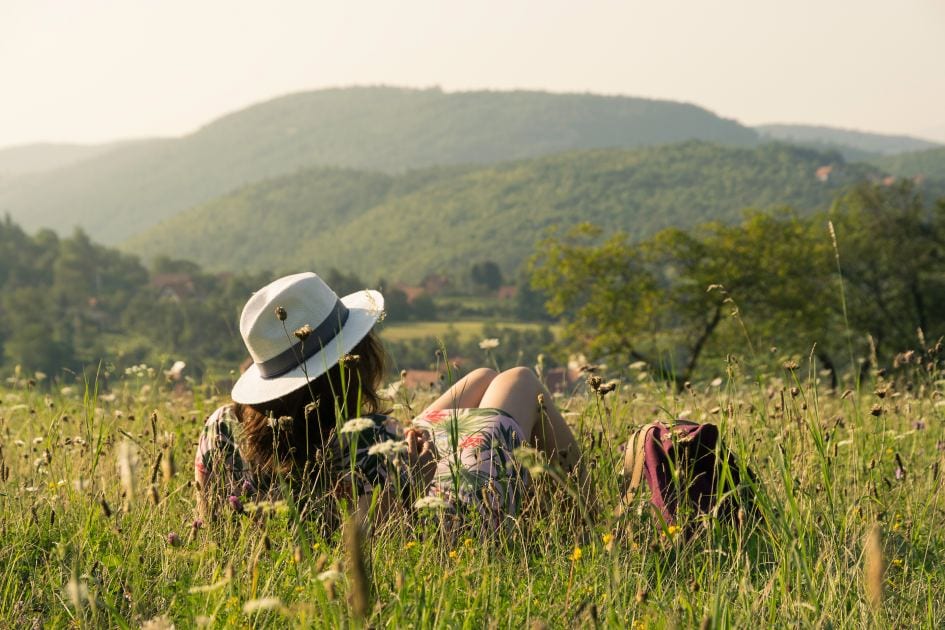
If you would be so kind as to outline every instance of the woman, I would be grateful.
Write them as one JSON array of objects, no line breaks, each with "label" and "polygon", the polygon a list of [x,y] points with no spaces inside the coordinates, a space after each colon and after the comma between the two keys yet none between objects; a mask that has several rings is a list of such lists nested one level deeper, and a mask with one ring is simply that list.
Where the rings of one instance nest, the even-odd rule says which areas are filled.
[{"label": "woman", "polygon": [[315,500],[317,512],[330,515],[339,501],[351,499],[364,511],[378,495],[383,506],[398,496],[409,502],[425,496],[455,512],[474,510],[495,523],[503,513],[514,513],[527,473],[513,460],[512,451],[522,444],[532,444],[569,470],[578,460],[579,450],[574,437],[543,386],[529,369],[516,368],[500,373],[482,367],[455,383],[402,432],[395,420],[381,414],[378,391],[384,372],[384,352],[372,328],[383,313],[383,296],[368,289],[340,298],[313,272],[282,277],[257,291],[244,306],[240,321],[241,334],[253,362],[232,388],[232,403],[218,408],[207,420],[196,452],[195,473],[202,510],[226,504],[241,510],[240,497],[281,496],[288,491],[304,502]]}]

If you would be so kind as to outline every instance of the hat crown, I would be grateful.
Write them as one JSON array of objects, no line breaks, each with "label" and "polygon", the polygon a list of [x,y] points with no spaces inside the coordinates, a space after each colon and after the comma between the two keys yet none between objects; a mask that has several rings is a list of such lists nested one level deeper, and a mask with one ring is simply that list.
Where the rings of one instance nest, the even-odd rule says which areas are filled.
[{"label": "hat crown", "polygon": [[[317,274],[306,272],[279,278],[255,292],[243,308],[240,320],[240,331],[248,351],[255,363],[262,363],[282,353],[299,341],[292,333],[307,324],[314,330],[333,313],[339,299],[337,295]],[[285,312],[285,320],[281,321],[275,311],[281,307]]]}]

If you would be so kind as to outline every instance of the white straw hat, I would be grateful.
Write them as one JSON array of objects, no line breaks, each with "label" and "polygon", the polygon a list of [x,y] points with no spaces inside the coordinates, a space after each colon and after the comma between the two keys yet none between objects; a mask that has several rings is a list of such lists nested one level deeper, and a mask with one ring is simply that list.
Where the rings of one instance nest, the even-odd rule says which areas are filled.
[{"label": "white straw hat", "polygon": [[[254,363],[242,374],[234,386],[231,395],[235,402],[246,404],[259,404],[277,399],[302,387],[334,366],[366,336],[383,312],[384,298],[379,292],[371,290],[360,291],[341,298],[314,273],[306,272],[279,278],[254,293],[243,309],[240,320],[241,335]],[[298,337],[295,331],[305,331]]]}]

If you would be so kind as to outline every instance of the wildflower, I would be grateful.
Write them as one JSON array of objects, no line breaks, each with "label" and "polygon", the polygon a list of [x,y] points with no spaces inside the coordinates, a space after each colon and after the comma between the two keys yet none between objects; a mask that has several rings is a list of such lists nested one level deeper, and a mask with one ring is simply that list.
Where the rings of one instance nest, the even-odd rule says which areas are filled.
[{"label": "wildflower", "polygon": [[464,539],[463,544],[465,548],[470,549],[473,547],[474,542],[471,538],[468,538]]},{"label": "wildflower", "polygon": [[583,554],[581,547],[575,546],[570,557],[573,562],[576,562],[580,560]]},{"label": "wildflower", "polygon": [[422,509],[430,509],[434,510],[439,509],[445,509],[447,506],[446,502],[441,498],[433,496],[425,496],[417,500],[414,504],[414,508],[419,510]]},{"label": "wildflower", "polygon": [[613,540],[613,536],[610,532],[603,534],[602,539],[603,544],[605,545],[609,545],[611,544]]},{"label": "wildflower", "polygon": [[299,340],[304,342],[308,337],[312,334],[313,330],[309,324],[305,324],[294,331],[294,336],[296,336]]},{"label": "wildflower", "polygon": [[79,580],[75,572],[73,572],[66,586],[66,592],[70,602],[76,610],[80,610],[84,602],[88,600],[89,596],[88,588],[84,581]]},{"label": "wildflower", "polygon": [[387,440],[373,444],[368,450],[368,455],[378,456],[378,455],[390,458],[407,453],[406,441]]},{"label": "wildflower", "polygon": [[34,437],[32,441],[33,444],[36,445],[40,444],[44,441],[44,437]]},{"label": "wildflower", "polygon": [[479,348],[483,350],[489,350],[497,348],[500,344],[499,339],[495,338],[487,338],[479,341]]},{"label": "wildflower", "polygon": [[152,618],[144,622],[141,627],[141,630],[175,630],[175,625],[172,620],[165,615],[161,615]]},{"label": "wildflower", "polygon": [[171,531],[167,536],[167,541],[169,545],[173,547],[177,547],[181,545],[181,540],[177,533]]},{"label": "wildflower", "polygon": [[234,495],[230,495],[227,500],[231,508],[236,512],[240,514],[244,512],[243,504],[238,497]]},{"label": "wildflower", "polygon": [[246,601],[243,606],[243,612],[246,614],[251,614],[260,611],[278,609],[282,607],[282,601],[277,597],[265,597]]},{"label": "wildflower", "polygon": [[407,541],[409,542],[405,543],[404,548],[406,550],[412,549],[413,547],[417,546],[418,543],[415,541]]},{"label": "wildflower", "polygon": [[457,559],[458,557],[458,552],[455,550],[450,550],[448,554],[451,559]]},{"label": "wildflower", "polygon": [[287,313],[284,307],[278,306],[275,310],[275,315],[279,321],[285,321],[287,317]]},{"label": "wildflower", "polygon": [[333,569],[329,569],[318,574],[317,579],[322,582],[332,582],[340,580],[344,576],[338,571]]},{"label": "wildflower", "polygon": [[372,429],[376,426],[374,421],[368,418],[362,418],[354,418],[346,422],[339,431],[342,434],[352,434],[359,433],[365,430]]},{"label": "wildflower", "polygon": [[168,380],[175,381],[181,380],[183,370],[186,366],[185,362],[177,359],[169,369],[164,372],[165,376]]},{"label": "wildflower", "polygon": [[677,525],[673,524],[670,524],[667,529],[667,533],[670,537],[674,536],[679,533],[680,529]]}]

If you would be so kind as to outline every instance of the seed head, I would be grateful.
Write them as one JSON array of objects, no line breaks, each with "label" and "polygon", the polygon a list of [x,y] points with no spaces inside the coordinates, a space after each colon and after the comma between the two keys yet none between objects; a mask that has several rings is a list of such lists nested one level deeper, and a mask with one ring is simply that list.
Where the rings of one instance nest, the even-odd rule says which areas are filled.
[{"label": "seed head", "polygon": [[294,331],[294,336],[296,336],[299,340],[304,342],[311,334],[313,330],[309,324],[305,324]]},{"label": "seed head", "polygon": [[275,315],[279,321],[285,321],[287,317],[287,313],[283,306],[278,306],[275,310]]}]

